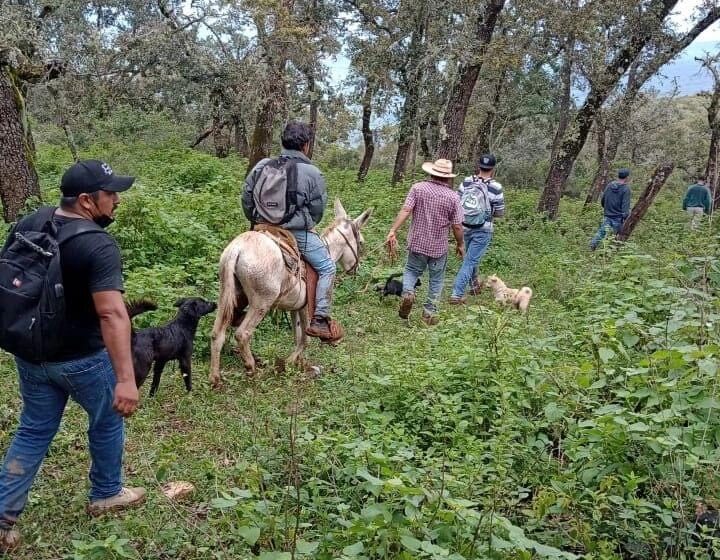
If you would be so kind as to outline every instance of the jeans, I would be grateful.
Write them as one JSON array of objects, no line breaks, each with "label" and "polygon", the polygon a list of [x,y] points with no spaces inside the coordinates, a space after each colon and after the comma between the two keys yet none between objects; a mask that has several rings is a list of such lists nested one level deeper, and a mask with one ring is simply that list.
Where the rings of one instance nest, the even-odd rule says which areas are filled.
[{"label": "jeans", "polygon": [[331,258],[328,250],[319,235],[311,231],[291,230],[297,241],[299,249],[304,258],[318,274],[318,280],[316,291],[315,316],[328,318],[330,314],[334,277],[336,273],[336,264]]},{"label": "jeans", "polygon": [[697,229],[701,225],[704,214],[704,207],[688,207],[686,210],[688,214],[691,218],[690,227],[692,230]]},{"label": "jeans", "polygon": [[624,222],[624,218],[613,218],[605,216],[597,232],[590,242],[590,249],[595,250],[600,243],[606,236],[610,228],[616,235],[621,229]]},{"label": "jeans", "polygon": [[409,251],[403,277],[403,295],[408,294],[414,294],[417,281],[428,267],[429,275],[428,293],[424,308],[425,313],[429,315],[433,315],[437,313],[438,309],[437,304],[440,298],[443,285],[445,271],[447,260],[447,253],[437,258],[429,257],[422,254]]},{"label": "jeans", "polygon": [[477,266],[487,250],[492,238],[492,231],[485,230],[480,228],[476,229],[467,228],[464,230],[465,256],[455,279],[452,293],[452,297],[460,298],[464,295],[466,288],[471,281],[477,277]]},{"label": "jeans", "polygon": [[89,419],[88,437],[90,454],[92,461],[89,476],[91,482],[90,501],[116,496],[122,487],[122,464],[124,437],[124,425],[122,417],[114,411],[112,407],[116,378],[107,351],[103,350],[95,354],[72,361],[31,364],[16,357],[23,407],[18,428],[5,457],[0,476],[0,528],[8,528],[14,524],[26,505],[29,490],[60,424],[67,401],[69,396],[87,412]]}]

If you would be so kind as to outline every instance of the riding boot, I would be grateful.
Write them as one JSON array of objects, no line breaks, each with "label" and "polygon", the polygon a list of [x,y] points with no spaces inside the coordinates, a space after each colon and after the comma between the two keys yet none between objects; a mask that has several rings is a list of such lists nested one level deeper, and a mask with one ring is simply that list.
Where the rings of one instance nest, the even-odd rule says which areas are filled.
[{"label": "riding boot", "polygon": [[328,317],[318,317],[316,316],[312,318],[309,326],[306,330],[306,335],[320,338],[321,342],[331,343],[333,344],[339,342],[344,336],[344,331],[340,323]]}]

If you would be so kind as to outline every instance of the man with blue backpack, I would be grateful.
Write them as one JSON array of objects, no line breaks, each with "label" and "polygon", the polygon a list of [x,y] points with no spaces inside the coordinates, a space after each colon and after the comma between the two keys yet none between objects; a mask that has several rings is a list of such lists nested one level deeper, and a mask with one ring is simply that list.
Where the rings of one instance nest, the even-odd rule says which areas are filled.
[{"label": "man with blue backpack", "polygon": [[452,304],[461,304],[465,302],[464,296],[467,286],[471,284],[471,291],[474,295],[481,289],[477,279],[477,267],[488,248],[493,234],[493,218],[504,217],[505,205],[502,185],[494,179],[496,160],[495,155],[487,153],[481,156],[478,161],[475,174],[466,178],[459,187],[459,194],[464,214],[463,218],[465,253],[463,262],[454,282],[453,290],[448,302]]},{"label": "man with blue backpack", "polygon": [[85,160],[72,165],[62,177],[60,208],[42,208],[19,221],[13,228],[0,253],[0,347],[15,356],[23,405],[18,429],[5,456],[0,475],[0,554],[16,548],[21,540],[15,525],[27,502],[29,490],[60,424],[68,399],[74,400],[86,411],[89,420],[88,435],[91,459],[88,513],[95,515],[131,507],[145,500],[144,488],[125,488],[122,484],[124,418],[135,413],[139,398],[135,383],[131,350],[131,326],[122,296],[123,289],[121,256],[116,241],[103,229],[113,222],[120,192],[130,188],[135,178],[115,175],[108,164],[97,160]]}]

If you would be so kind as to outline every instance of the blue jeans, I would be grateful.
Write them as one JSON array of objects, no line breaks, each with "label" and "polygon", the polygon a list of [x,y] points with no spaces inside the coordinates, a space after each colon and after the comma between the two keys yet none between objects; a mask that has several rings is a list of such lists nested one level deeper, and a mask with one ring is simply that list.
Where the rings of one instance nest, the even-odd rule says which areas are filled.
[{"label": "blue jeans", "polygon": [[316,290],[315,317],[329,317],[331,305],[334,278],[336,273],[336,264],[331,258],[328,249],[318,234],[309,231],[291,230],[297,241],[300,251],[305,259],[319,275]]},{"label": "blue jeans", "polygon": [[428,294],[424,307],[425,314],[433,315],[437,313],[438,309],[437,305],[439,301],[443,285],[445,271],[447,260],[447,253],[437,258],[433,258],[422,254],[409,251],[403,277],[403,295],[412,293],[414,295],[416,282],[423,274],[427,267],[429,274]]},{"label": "blue jeans", "polygon": [[606,236],[610,228],[616,235],[622,227],[624,220],[623,218],[613,218],[605,216],[597,232],[590,242],[590,249],[595,250],[600,243]]},{"label": "blue jeans", "polygon": [[452,294],[453,297],[460,298],[463,296],[468,285],[477,275],[477,267],[488,248],[492,237],[492,231],[481,229],[474,229],[466,228],[464,231],[465,255],[462,265],[455,279]]},{"label": "blue jeans", "polygon": [[29,490],[60,424],[67,401],[70,396],[87,412],[89,418],[88,439],[92,462],[89,477],[91,482],[90,501],[115,496],[122,488],[122,464],[124,437],[124,419],[112,409],[116,377],[106,350],[94,354],[80,359],[63,362],[31,364],[16,357],[23,407],[18,428],[5,457],[0,476],[0,528],[8,528],[14,524],[26,505]]}]

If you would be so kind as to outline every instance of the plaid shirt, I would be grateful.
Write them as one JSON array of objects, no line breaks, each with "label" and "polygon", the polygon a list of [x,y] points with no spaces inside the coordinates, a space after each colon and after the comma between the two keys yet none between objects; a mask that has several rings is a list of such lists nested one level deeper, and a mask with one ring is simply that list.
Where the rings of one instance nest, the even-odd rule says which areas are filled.
[{"label": "plaid shirt", "polygon": [[412,222],[408,237],[408,249],[413,252],[422,254],[432,258],[436,258],[448,253],[448,233],[451,226],[455,224],[461,224],[463,219],[463,211],[459,197],[455,191],[445,184],[430,180],[426,180],[413,184],[402,208],[412,211]]}]

